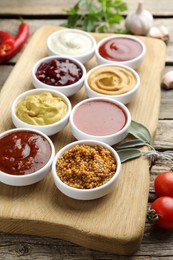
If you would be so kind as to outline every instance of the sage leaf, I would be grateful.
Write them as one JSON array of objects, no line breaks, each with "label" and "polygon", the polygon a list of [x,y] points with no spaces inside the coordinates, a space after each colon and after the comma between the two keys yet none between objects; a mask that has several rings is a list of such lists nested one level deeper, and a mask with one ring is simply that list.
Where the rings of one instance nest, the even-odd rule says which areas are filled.
[{"label": "sage leaf", "polygon": [[132,159],[137,158],[141,156],[142,156],[142,154],[140,150],[132,148],[133,149],[129,149],[117,150],[117,152],[119,156],[122,163]]},{"label": "sage leaf", "polygon": [[150,143],[151,139],[151,135],[149,131],[144,125],[132,120],[131,123],[129,130],[129,134],[130,134],[137,138],[138,139],[139,139],[147,143]]},{"label": "sage leaf", "polygon": [[139,139],[133,139],[135,140],[131,140],[123,143],[117,146],[116,149],[123,149],[137,147],[141,147],[145,145],[147,143]]}]

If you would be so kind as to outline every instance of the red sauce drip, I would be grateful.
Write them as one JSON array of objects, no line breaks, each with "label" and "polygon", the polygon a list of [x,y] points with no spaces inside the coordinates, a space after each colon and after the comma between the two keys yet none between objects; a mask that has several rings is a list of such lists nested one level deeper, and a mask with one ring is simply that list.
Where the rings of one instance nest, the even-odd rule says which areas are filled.
[{"label": "red sauce drip", "polygon": [[48,161],[51,155],[51,147],[47,139],[40,135],[31,131],[17,131],[14,133],[10,133],[0,139],[0,170],[6,173],[14,175],[25,175],[30,174],[42,168]]},{"label": "red sauce drip", "polygon": [[127,38],[115,38],[108,40],[100,46],[99,51],[100,55],[104,58],[113,61],[127,61],[135,58],[141,54],[142,52],[142,47],[137,41]]},{"label": "red sauce drip", "polygon": [[115,133],[121,130],[125,125],[127,121],[127,119],[124,111],[119,107],[113,103],[105,101],[90,101],[85,103],[84,103],[76,109],[76,110],[73,117],[74,121],[74,123],[77,127],[80,130],[88,134],[99,136],[110,135]]},{"label": "red sauce drip", "polygon": [[54,59],[48,62],[41,63],[36,72],[36,77],[43,83],[54,86],[64,86],[73,84],[77,82],[82,76],[82,69],[75,63],[74,62],[67,59]]}]

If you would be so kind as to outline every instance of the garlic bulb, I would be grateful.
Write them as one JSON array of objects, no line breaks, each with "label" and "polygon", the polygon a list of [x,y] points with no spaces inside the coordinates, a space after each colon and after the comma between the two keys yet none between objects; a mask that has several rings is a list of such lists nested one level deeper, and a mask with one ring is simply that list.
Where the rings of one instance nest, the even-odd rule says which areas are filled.
[{"label": "garlic bulb", "polygon": [[151,26],[152,26],[153,18],[152,14],[148,11],[143,9],[143,3],[141,0],[139,3],[136,11],[131,13],[126,17],[125,24],[127,30],[132,33],[136,35],[146,35],[148,32]]},{"label": "garlic bulb", "polygon": [[161,84],[162,88],[169,89],[173,89],[173,71],[171,71],[167,72],[163,77],[162,82]]}]

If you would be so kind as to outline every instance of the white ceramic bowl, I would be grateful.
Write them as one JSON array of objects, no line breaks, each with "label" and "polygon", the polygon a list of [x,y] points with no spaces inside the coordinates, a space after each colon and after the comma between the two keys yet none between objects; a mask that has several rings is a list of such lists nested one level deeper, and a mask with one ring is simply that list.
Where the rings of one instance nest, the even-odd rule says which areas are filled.
[{"label": "white ceramic bowl", "polygon": [[[77,92],[82,88],[86,74],[86,70],[83,64],[79,61],[73,58],[65,56],[62,56],[60,57],[56,55],[57,56],[49,56],[41,59],[34,64],[32,71],[32,81],[35,88],[45,88],[48,90],[56,90],[62,93],[68,97],[69,96],[71,96]],[[82,75],[80,79],[76,82],[69,85],[59,86],[50,85],[42,82],[36,77],[36,72],[39,66],[43,63],[48,62],[49,64],[49,62],[54,59],[60,60],[65,59],[66,59],[77,65],[82,71]]]},{"label": "white ceramic bowl", "polygon": [[[95,50],[96,59],[98,64],[106,64],[114,62],[117,64],[122,65],[120,64],[128,66],[134,69],[138,68],[141,63],[143,62],[146,52],[146,48],[144,43],[138,38],[133,36],[125,35],[118,35],[120,36],[112,35],[114,36],[109,36],[105,38],[98,42],[98,43]],[[103,57],[100,53],[99,51],[100,47],[108,41],[112,40],[114,39],[123,39],[133,41],[141,48],[141,50],[137,56],[129,59],[130,60],[125,60],[121,61],[110,59],[112,60]],[[132,51],[122,44],[121,44],[117,47],[120,48],[120,55],[124,54],[125,53],[132,53]],[[135,47],[134,49],[136,49]]]},{"label": "white ceramic bowl", "polygon": [[[70,117],[70,125],[71,131],[74,137],[78,140],[89,140],[91,139],[107,143],[107,144],[112,145],[116,144],[123,140],[127,136],[128,132],[131,122],[131,116],[129,111],[127,107],[119,101],[108,98],[102,97],[98,97],[96,98],[92,98],[86,99],[80,102],[74,106],[71,112]],[[78,113],[78,119],[73,120],[76,113],[76,111],[80,111],[82,106],[83,108],[85,105],[88,106],[81,110],[83,112]],[[101,101],[102,103],[99,108],[95,108],[93,104]],[[111,126],[111,133],[106,132],[106,134],[102,134],[107,130],[107,126],[109,129]],[[123,124],[122,126],[118,124],[121,116]],[[85,125],[85,130],[81,129],[81,125],[83,129],[83,125]],[[78,126],[75,124],[78,120]],[[100,128],[103,131],[100,134]],[[104,110],[107,111],[105,115]],[[112,110],[113,107],[113,113],[110,109]],[[114,131],[115,127],[117,129]],[[110,106],[111,103],[111,108]],[[80,128],[79,126],[80,123]],[[92,135],[91,133],[92,130]]]},{"label": "white ceramic bowl", "polygon": [[[41,180],[48,174],[51,168],[53,159],[55,155],[55,151],[54,146],[51,140],[46,135],[39,131],[27,129],[17,128],[19,129],[11,129],[0,134],[0,140],[5,137],[11,134],[16,133],[16,134],[21,131],[27,134],[24,132],[29,132],[37,134],[43,137],[45,144],[45,140],[47,140],[48,144],[49,146],[50,144],[50,156],[46,164],[41,168],[37,170],[32,173],[24,175],[15,175],[8,173],[4,171],[0,170],[0,181],[3,183],[13,186],[24,186],[33,184],[40,181]],[[22,149],[19,147],[18,149],[17,145],[21,145],[21,147],[26,147],[25,152],[24,151],[22,155],[24,158],[27,151],[27,157],[29,156],[28,147],[28,143],[19,140],[20,144],[19,143],[16,145],[17,149],[14,149],[12,142],[8,142],[8,146],[7,149],[9,152],[9,149],[13,149],[13,151],[9,156],[11,157],[10,162],[14,156],[15,157],[13,154],[14,150],[18,150]],[[44,159],[45,157],[45,150],[48,151],[48,146],[43,147],[42,146],[38,147],[40,148],[39,152],[43,153]],[[18,161],[19,155],[14,159],[14,163]],[[9,161],[3,163],[3,168],[5,163],[9,165]],[[7,154],[2,155],[5,157],[6,155]],[[23,159],[22,157],[21,162]],[[41,143],[40,141],[39,144]],[[2,150],[2,145],[1,148]]]},{"label": "white ceramic bowl", "polygon": [[[52,173],[55,184],[60,191],[66,195],[72,198],[80,200],[90,200],[99,198],[106,195],[107,194],[113,190],[117,184],[118,179],[121,171],[121,162],[119,157],[116,151],[110,146],[102,142],[97,141],[93,140],[83,140],[79,141],[76,141],[67,145],[60,150],[56,155],[53,161],[52,166]],[[95,188],[87,189],[80,189],[72,187],[66,184],[59,178],[58,173],[56,169],[56,163],[59,157],[60,157],[67,151],[73,147],[77,145],[78,144],[83,144],[91,146],[98,145],[102,146],[111,152],[111,153],[115,159],[115,160],[117,167],[115,173],[111,179],[106,183],[101,186]]]},{"label": "white ceramic bowl", "polygon": [[[13,101],[11,109],[11,114],[13,123],[16,127],[21,128],[27,128],[35,130],[38,130],[49,136],[53,135],[57,133],[63,129],[68,123],[69,122],[69,118],[71,111],[71,104],[69,100],[66,96],[59,92],[54,90],[40,89],[33,89],[22,93]],[[54,123],[45,125],[35,125],[27,123],[21,120],[16,114],[16,105],[27,96],[38,95],[44,92],[49,92],[56,96],[60,97],[66,104],[67,106],[67,112],[65,116],[60,120]]]},{"label": "white ceramic bowl", "polygon": [[[51,55],[55,55],[64,56],[64,55],[72,57],[78,60],[83,64],[90,60],[94,55],[95,52],[96,42],[93,36],[90,34],[84,31],[76,29],[63,29],[57,31],[53,33],[48,37],[47,42],[48,54]],[[54,45],[57,43],[55,42],[59,43],[59,46],[57,50]]]},{"label": "white ceramic bowl", "polygon": [[[89,70],[87,74],[84,82],[85,88],[86,93],[89,98],[96,97],[108,97],[119,101],[123,103],[124,104],[126,104],[132,101],[136,95],[140,86],[140,78],[137,72],[133,69],[127,66],[123,65],[115,65],[114,63],[110,64],[105,64],[99,65]],[[133,88],[126,92],[127,93],[113,95],[100,93],[92,89],[88,81],[88,80],[92,73],[96,72],[98,69],[103,68],[108,68],[110,67],[115,67],[115,72],[117,71],[117,67],[121,69],[121,68],[126,70],[131,74],[132,74],[135,79],[136,83],[135,83]],[[122,78],[116,77],[115,78],[115,87],[118,86],[122,86],[122,89],[127,86],[127,83],[122,84],[123,81]],[[90,81],[93,82],[96,80],[96,77],[93,77],[93,80]],[[103,76],[105,75],[105,71],[103,71]],[[110,86],[111,85],[107,85],[108,89]],[[98,74],[101,75],[101,74],[102,73]],[[132,82],[131,79],[130,82]],[[120,76],[121,77],[121,73]]]}]

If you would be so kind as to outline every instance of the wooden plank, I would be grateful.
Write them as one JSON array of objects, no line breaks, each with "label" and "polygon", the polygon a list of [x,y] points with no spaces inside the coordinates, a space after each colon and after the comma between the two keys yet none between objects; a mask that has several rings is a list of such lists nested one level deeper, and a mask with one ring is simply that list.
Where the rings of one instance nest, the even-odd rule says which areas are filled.
[{"label": "wooden plank", "polygon": [[[99,200],[87,202],[76,201],[68,198],[56,190],[55,186],[50,175],[41,182],[31,187],[11,187],[1,184],[1,203],[0,230],[9,232],[51,236],[66,239],[87,247],[121,254],[129,254],[138,249],[143,235],[148,195],[149,182],[148,161],[142,158],[123,165],[122,174],[117,189],[111,194]],[[160,74],[164,66],[165,47],[162,41],[141,37],[147,48],[147,54],[144,62],[138,70],[141,78],[141,86],[139,93],[134,101],[128,105],[132,115],[132,118],[146,125],[153,136],[156,130],[158,120],[160,97]],[[2,110],[1,125],[0,124],[1,132],[12,127],[10,112],[10,105],[15,96],[31,87],[31,69],[34,63],[40,58],[46,55],[46,40],[49,34],[57,29],[57,27],[43,27],[35,34],[17,63],[1,92],[0,102]],[[53,137],[55,146],[59,149],[63,145],[74,140],[67,130]],[[71,99],[73,104],[86,96],[81,93]],[[94,34],[97,41],[106,36],[106,34]],[[87,67],[89,68],[95,65],[95,58],[88,63]],[[17,87],[14,92],[10,90],[17,86],[16,85],[16,78],[19,78]],[[149,115],[155,113],[155,117],[151,121]],[[141,167],[139,176],[138,168],[139,163]],[[152,56],[152,64],[149,63]],[[17,194],[18,200],[14,200]],[[40,47],[35,50],[35,46]],[[160,53],[159,58],[158,62],[158,53]],[[153,75],[153,68],[155,72]]]},{"label": "wooden plank", "polygon": [[162,89],[161,101],[161,105],[159,119],[163,120],[165,119],[169,120],[173,119],[173,102],[172,104],[173,97],[173,91],[172,89],[168,90],[167,90]]},{"label": "wooden plank", "polygon": [[169,231],[162,230],[162,237],[160,230],[152,227],[149,223],[146,223],[145,228],[145,233],[139,250],[130,256],[119,256],[115,254],[100,252],[95,250],[91,250],[63,240],[51,238],[43,237],[32,236],[12,234],[2,234],[0,237],[0,253],[1,259],[16,260],[26,260],[33,259],[50,260],[54,259],[87,260],[97,260],[95,259],[104,260],[141,260],[145,259],[145,260],[153,258],[157,259],[166,260],[172,260],[173,252],[173,233]]},{"label": "wooden plank", "polygon": [[[56,0],[51,0],[51,5],[49,0],[36,0],[38,1],[33,0],[27,1],[29,0],[21,0],[23,1],[16,0],[10,1],[12,0],[2,0],[4,1],[0,1],[0,14],[4,15],[8,15],[12,14],[19,15],[52,15],[64,14],[66,9],[68,9],[73,6],[79,1],[75,0],[66,0],[62,1]],[[170,7],[172,4],[172,0],[155,0],[149,1],[151,0],[145,0],[144,5],[145,9],[149,10],[152,14],[158,16],[156,15],[168,16],[173,15],[173,11]],[[126,3],[128,7],[128,12],[129,12],[136,9],[137,3],[136,1],[131,0],[130,0],[123,1]]]},{"label": "wooden plank", "polygon": [[156,134],[155,141],[154,146],[155,144],[156,149],[171,150],[173,149],[173,127],[172,120],[159,120],[159,123],[158,128]]},{"label": "wooden plank", "polygon": [[65,10],[73,6],[77,1],[75,0],[65,0],[61,1],[57,0],[51,0],[51,5],[49,0],[36,0],[38,1],[31,0],[29,1],[25,0],[19,1],[21,0],[12,0],[14,1],[6,0],[2,0],[4,1],[0,1],[0,14],[5,15],[5,14],[10,15],[10,14],[31,15],[46,15],[44,14],[51,15],[58,15],[65,14]]}]

